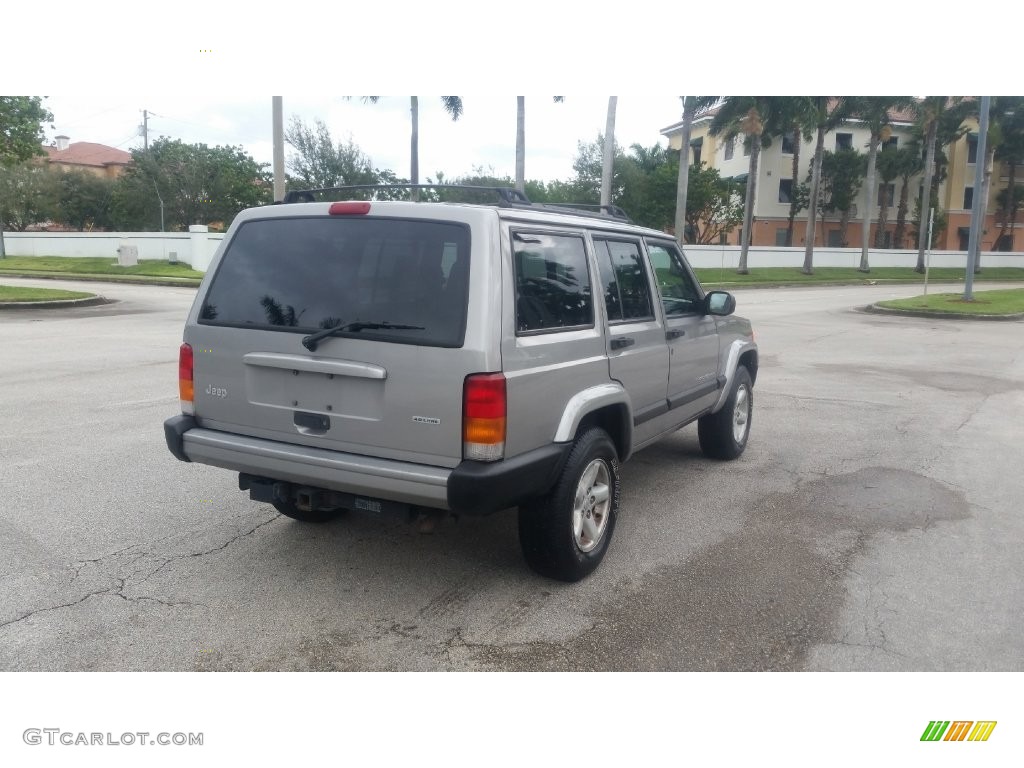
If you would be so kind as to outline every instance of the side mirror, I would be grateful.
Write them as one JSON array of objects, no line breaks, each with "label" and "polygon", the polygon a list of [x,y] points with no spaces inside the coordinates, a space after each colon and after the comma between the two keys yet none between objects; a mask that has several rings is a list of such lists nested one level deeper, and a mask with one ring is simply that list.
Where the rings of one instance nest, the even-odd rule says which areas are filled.
[{"label": "side mirror", "polygon": [[704,312],[708,315],[726,316],[730,315],[735,311],[736,305],[735,297],[729,293],[724,291],[711,291],[706,295],[704,305]]}]

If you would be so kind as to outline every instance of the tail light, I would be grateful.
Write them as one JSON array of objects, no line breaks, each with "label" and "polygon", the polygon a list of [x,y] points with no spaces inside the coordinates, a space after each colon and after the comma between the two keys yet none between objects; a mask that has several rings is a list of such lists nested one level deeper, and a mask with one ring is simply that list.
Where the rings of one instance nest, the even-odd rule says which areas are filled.
[{"label": "tail light", "polygon": [[192,347],[184,342],[179,349],[179,396],[182,413],[189,414],[194,414],[193,353]]},{"label": "tail light", "polygon": [[463,455],[465,459],[484,461],[495,461],[503,458],[505,445],[507,404],[506,395],[506,380],[503,374],[474,374],[467,377],[464,384],[463,435]]}]

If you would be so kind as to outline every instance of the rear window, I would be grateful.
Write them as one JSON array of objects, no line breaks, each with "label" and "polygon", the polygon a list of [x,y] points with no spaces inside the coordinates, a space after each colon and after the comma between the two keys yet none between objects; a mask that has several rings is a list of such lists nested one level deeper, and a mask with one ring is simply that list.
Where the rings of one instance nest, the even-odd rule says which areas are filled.
[{"label": "rear window", "polygon": [[224,254],[201,308],[199,323],[304,333],[355,322],[380,322],[414,326],[418,329],[384,329],[347,332],[343,335],[430,346],[460,347],[464,339],[468,290],[470,236],[465,225],[417,220],[312,217],[308,218],[254,220],[241,225]]}]

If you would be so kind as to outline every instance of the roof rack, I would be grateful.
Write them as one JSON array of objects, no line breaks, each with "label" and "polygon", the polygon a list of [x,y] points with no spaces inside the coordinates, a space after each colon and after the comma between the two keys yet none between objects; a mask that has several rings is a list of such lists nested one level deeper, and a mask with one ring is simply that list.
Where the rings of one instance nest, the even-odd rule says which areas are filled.
[{"label": "roof rack", "polygon": [[316,202],[318,195],[341,192],[426,189],[444,189],[495,193],[498,206],[529,210],[540,210],[571,213],[575,215],[616,220],[632,223],[631,219],[619,206],[578,203],[534,203],[522,192],[516,189],[507,187],[452,184],[365,184],[289,191],[281,202],[285,204]]},{"label": "roof rack", "polygon": [[404,189],[451,189],[475,191],[486,191],[495,193],[499,200],[499,204],[516,204],[531,205],[530,201],[525,194],[513,188],[490,186],[458,185],[454,184],[371,184],[369,185],[352,185],[314,189],[289,191],[285,196],[283,203],[315,202],[317,194],[338,192],[391,190]]}]

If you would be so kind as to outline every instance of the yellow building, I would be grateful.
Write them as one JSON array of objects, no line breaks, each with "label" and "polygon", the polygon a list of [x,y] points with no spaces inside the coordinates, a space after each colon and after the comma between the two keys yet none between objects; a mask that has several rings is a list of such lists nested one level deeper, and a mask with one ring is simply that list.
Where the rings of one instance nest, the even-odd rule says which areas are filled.
[{"label": "yellow building", "polygon": [[[784,246],[788,229],[789,191],[794,183],[803,183],[807,178],[814,152],[814,141],[801,141],[797,174],[794,182],[792,140],[774,138],[770,146],[762,149],[759,164],[751,245]],[[963,124],[968,133],[944,149],[948,159],[946,177],[939,187],[939,204],[947,213],[947,227],[937,245],[940,250],[966,250],[971,211],[977,144],[978,122],[972,118]],[[710,125],[715,112],[712,108],[693,121],[691,132],[691,162],[717,169],[724,179],[746,180],[749,168],[749,154],[744,149],[741,137],[731,141],[710,134]],[[982,250],[1024,250],[1024,223],[1019,224],[997,243],[1000,227],[996,197],[1009,184],[1005,164],[997,162],[993,174],[981,244]],[[850,119],[825,136],[825,150],[847,147],[866,154],[871,133],[861,120]],[[867,196],[866,188],[863,184],[846,231],[848,247],[860,247]],[[900,148],[912,139],[913,119],[911,113],[894,113],[890,115],[892,131],[889,143]],[[832,216],[819,220],[816,229],[816,245],[840,246],[840,223]],[[924,174],[911,178],[909,208],[902,247],[916,249],[917,233],[910,220]],[[890,246],[896,227],[897,204],[902,182],[897,179],[888,187],[889,206],[883,241]],[[804,247],[807,216],[806,208],[796,216],[792,246]],[[873,247],[878,224],[881,180],[879,179],[869,220],[871,242]],[[672,148],[678,150],[681,145],[682,120],[661,130]],[[728,236],[729,243],[740,243],[740,232],[738,228]]]}]

